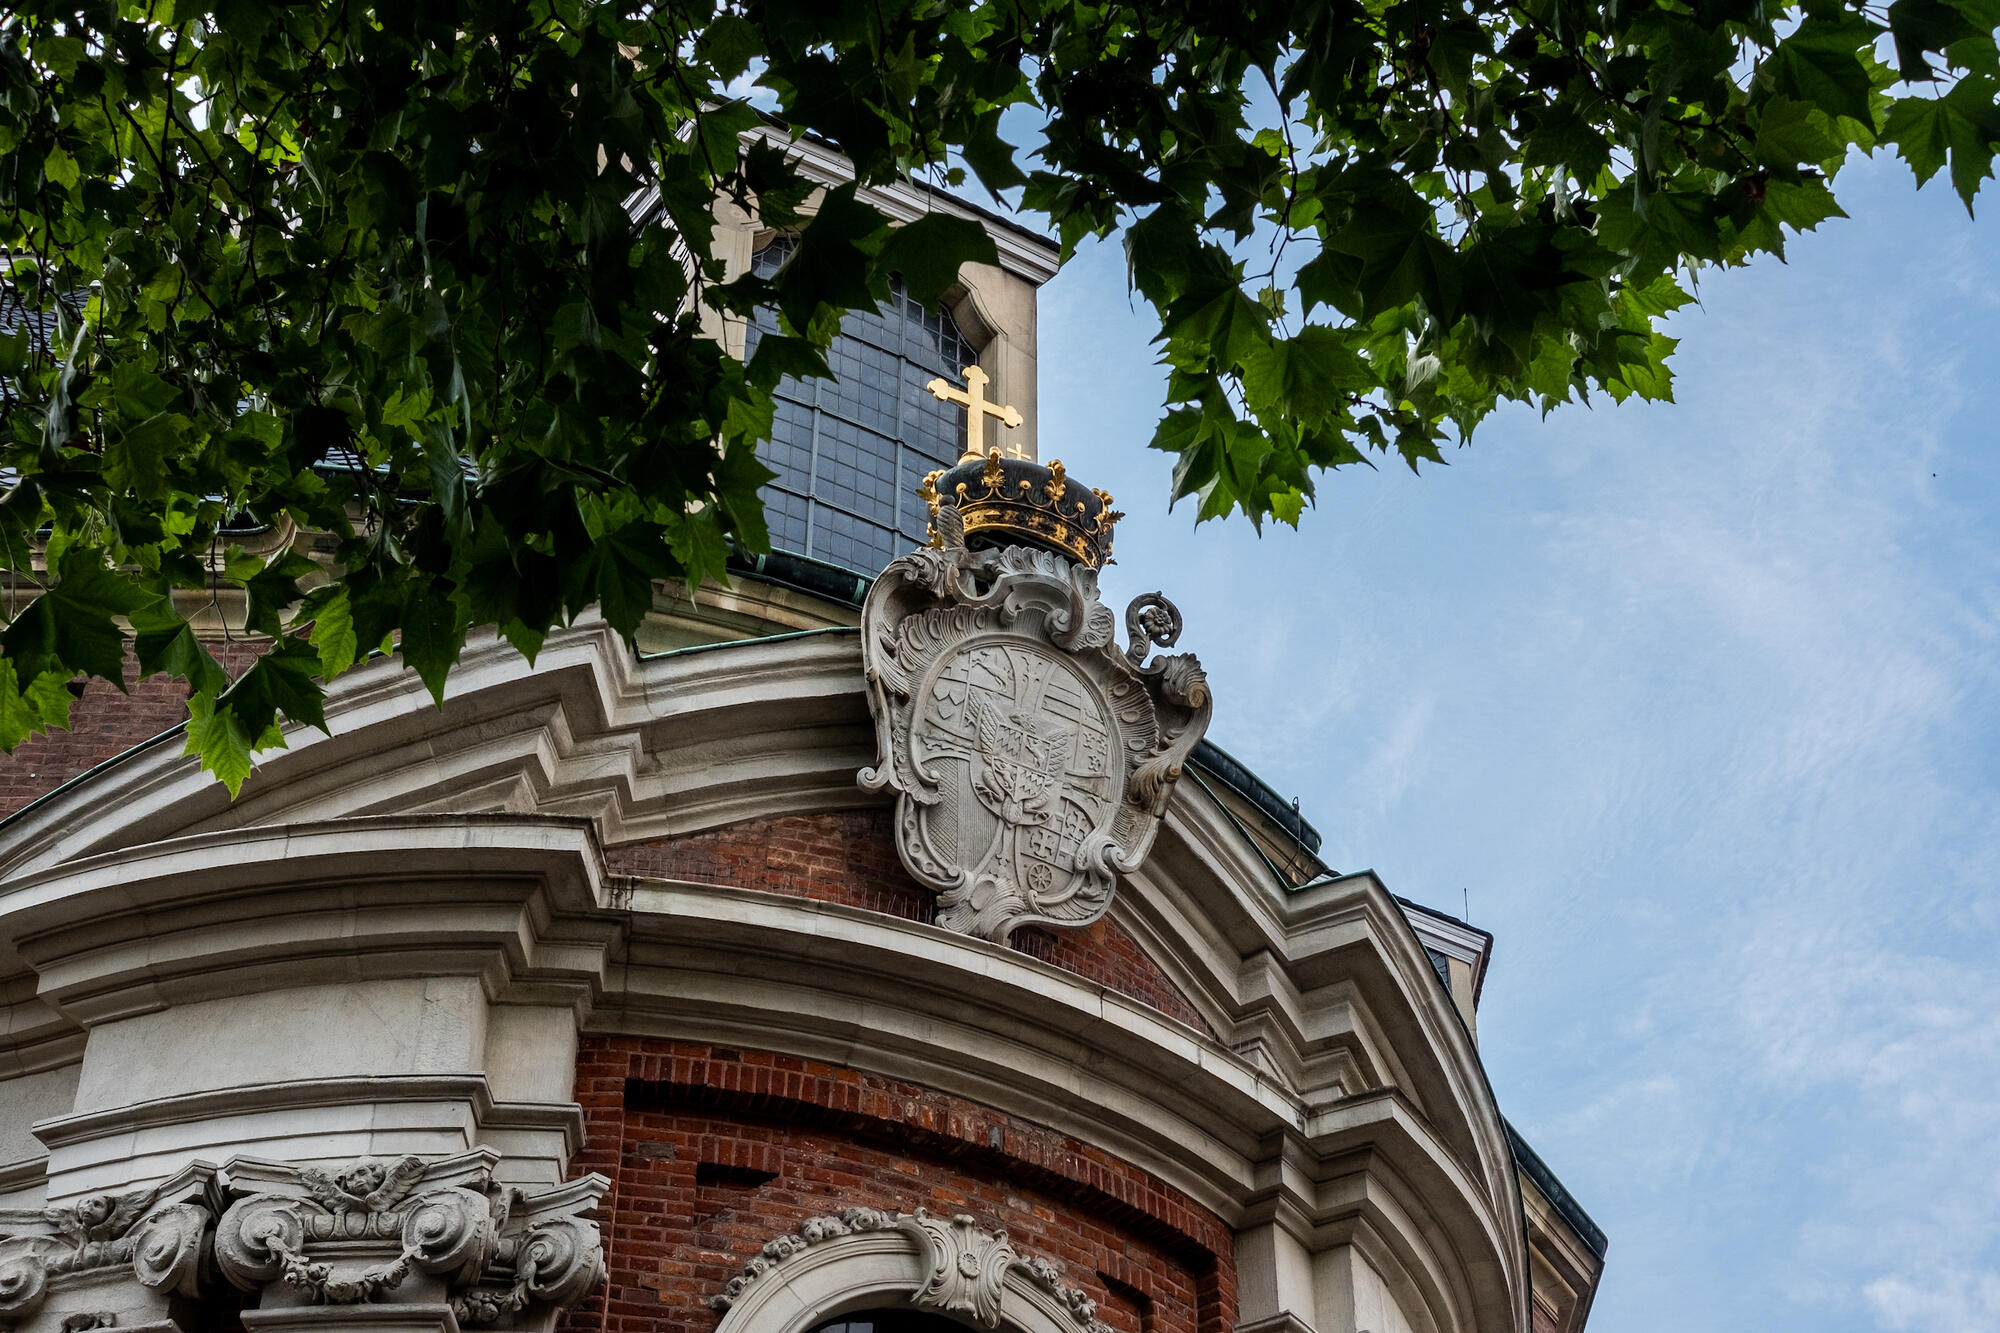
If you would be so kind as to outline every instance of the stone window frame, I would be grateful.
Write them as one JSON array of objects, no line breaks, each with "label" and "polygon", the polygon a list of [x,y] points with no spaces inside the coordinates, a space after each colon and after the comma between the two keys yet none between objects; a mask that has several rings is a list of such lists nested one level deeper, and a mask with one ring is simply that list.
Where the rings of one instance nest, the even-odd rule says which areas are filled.
[{"label": "stone window frame", "polygon": [[1095,1305],[1080,1291],[1061,1283],[1052,1264],[1042,1259],[1024,1260],[1010,1246],[1004,1233],[983,1231],[968,1217],[933,1219],[921,1210],[913,1217],[876,1213],[862,1228],[842,1228],[846,1234],[815,1233],[812,1221],[797,1234],[774,1241],[715,1304],[725,1312],[714,1333],[812,1333],[828,1322],[868,1310],[907,1309],[938,1315],[968,1326],[1015,1333],[1111,1333],[1095,1316]]}]

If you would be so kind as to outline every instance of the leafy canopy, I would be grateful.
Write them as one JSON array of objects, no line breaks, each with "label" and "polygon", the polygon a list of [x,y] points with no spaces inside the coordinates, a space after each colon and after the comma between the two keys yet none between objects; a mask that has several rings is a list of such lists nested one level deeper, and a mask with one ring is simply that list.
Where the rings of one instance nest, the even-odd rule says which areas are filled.
[{"label": "leafy canopy", "polygon": [[[1894,149],[1923,181],[1944,170],[1969,208],[2000,147],[2000,0],[1226,0],[74,0],[27,4],[0,23],[0,249],[14,256],[0,311],[0,559],[14,588],[0,645],[0,746],[66,720],[72,675],[121,680],[122,653],[191,683],[190,749],[235,789],[283,720],[321,725],[322,683],[391,641],[437,693],[472,626],[491,625],[531,656],[549,629],[593,604],[629,635],[662,576],[715,577],[731,545],[764,546],[756,453],[781,375],[825,375],[823,352],[843,313],[884,297],[892,272],[934,302],[964,261],[994,257],[979,227],[939,214],[894,231],[851,185],[816,195],[745,95],[850,157],[862,185],[921,175],[985,187],[1044,219],[1068,252],[1086,237],[1123,234],[1134,291],[1157,311],[1170,387],[1154,446],[1174,456],[1173,493],[1200,513],[1297,522],[1319,471],[1383,455],[1433,461],[1501,402],[1670,396],[1670,340],[1659,331],[1701,265],[1737,265],[1840,212],[1831,183],[1850,150]],[[799,233],[795,257],[768,281],[708,262],[719,196]],[[207,589],[276,645],[231,684],[186,617]],[[328,558],[245,555],[231,534],[261,523],[331,533]],[[746,365],[726,355],[702,322],[763,306],[782,321]],[[1000,137],[1008,109],[1043,123],[1031,155]]]}]

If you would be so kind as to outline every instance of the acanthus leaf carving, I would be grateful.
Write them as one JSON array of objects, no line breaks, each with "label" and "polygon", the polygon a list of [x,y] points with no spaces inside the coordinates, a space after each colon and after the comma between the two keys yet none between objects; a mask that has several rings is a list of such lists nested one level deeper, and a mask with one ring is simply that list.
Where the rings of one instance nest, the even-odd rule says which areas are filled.
[{"label": "acanthus leaf carving", "polygon": [[203,1274],[212,1211],[195,1199],[212,1200],[212,1168],[195,1164],[158,1186],[120,1193],[96,1193],[62,1204],[39,1209],[0,1211],[0,1328],[10,1327],[34,1314],[54,1287],[79,1278],[95,1281],[124,1268],[138,1286],[172,1295],[195,1295]]},{"label": "acanthus leaf carving", "polygon": [[609,1183],[596,1175],[550,1189],[531,1192],[493,1180],[494,1153],[484,1149],[435,1162],[409,1156],[387,1163],[363,1159],[337,1171],[253,1161],[235,1163],[231,1191],[239,1195],[217,1225],[214,1256],[231,1283],[251,1292],[280,1281],[308,1303],[334,1305],[376,1302],[420,1273],[442,1287],[461,1325],[491,1323],[535,1305],[565,1308],[581,1300],[604,1276],[601,1235],[587,1216]]},{"label": "acanthus leaf carving", "polygon": [[1125,615],[1132,644],[1118,647],[1113,616],[1098,599],[1097,570],[1047,551],[1020,546],[975,551],[956,543],[913,552],[891,563],[872,587],[863,608],[863,658],[878,741],[878,761],[857,775],[863,789],[897,794],[897,851],[912,876],[938,894],[936,924],[1003,943],[1022,924],[1085,927],[1109,910],[1117,875],[1138,868],[1150,847],[1183,764],[1206,730],[1212,708],[1205,676],[1193,654],[1146,656],[1179,640],[1181,614],[1157,592],[1136,599]]},{"label": "acanthus leaf carving", "polygon": [[998,1327],[1003,1286],[1007,1271],[1021,1261],[1004,1232],[983,1232],[970,1215],[957,1215],[947,1220],[933,1217],[921,1208],[914,1215],[899,1220],[898,1226],[920,1240],[929,1254],[929,1267],[925,1280],[911,1294],[912,1304],[969,1316],[988,1328]]}]

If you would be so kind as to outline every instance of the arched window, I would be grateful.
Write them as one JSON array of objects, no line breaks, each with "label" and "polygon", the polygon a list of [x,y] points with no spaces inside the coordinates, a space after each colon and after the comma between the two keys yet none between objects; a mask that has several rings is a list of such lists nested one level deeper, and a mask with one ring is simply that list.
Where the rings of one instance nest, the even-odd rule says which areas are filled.
[{"label": "arched window", "polygon": [[[875,311],[850,313],[829,350],[829,363],[837,378],[802,382],[788,377],[779,384],[772,436],[759,455],[779,476],[762,492],[774,548],[819,559],[871,577],[925,539],[928,516],[914,493],[924,474],[957,462],[964,434],[959,407],[938,401],[923,386],[939,376],[962,388],[961,368],[974,363],[975,353],[948,313],[926,311],[897,281],[888,302]],[[752,264],[759,275],[774,274],[793,250],[793,241],[781,237],[757,252]],[[747,331],[746,355],[754,353],[759,337],[776,328],[775,314],[761,311]]]}]

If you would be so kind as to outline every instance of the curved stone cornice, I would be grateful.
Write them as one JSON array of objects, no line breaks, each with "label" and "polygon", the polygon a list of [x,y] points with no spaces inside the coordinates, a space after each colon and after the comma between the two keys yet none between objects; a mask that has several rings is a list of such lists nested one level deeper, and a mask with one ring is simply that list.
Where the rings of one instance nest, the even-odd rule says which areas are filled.
[{"label": "curved stone cornice", "polygon": [[343,675],[331,686],[325,711],[331,736],[304,727],[287,730],[288,750],[265,756],[235,801],[173,743],[142,746],[22,810],[0,829],[0,883],[80,857],[203,831],[388,813],[530,812],[591,817],[607,843],[641,841],[771,814],[875,804],[854,787],[854,772],[870,758],[872,737],[860,682],[858,632],[839,628],[635,658],[608,627],[594,620],[551,636],[532,670],[507,643],[484,637],[467,646],[441,710],[397,659],[380,658]]},{"label": "curved stone cornice", "polygon": [[[503,644],[474,645],[442,711],[393,661],[366,666],[337,682],[327,713],[336,735],[300,734],[254,776],[237,805],[165,745],[137,752],[25,811],[0,832],[0,984],[32,970],[35,994],[13,1001],[9,1030],[44,1036],[200,996],[364,975],[474,975],[490,994],[572,996],[600,1030],[707,1032],[909,1077],[1045,1122],[1109,1125],[1117,1150],[1235,1220],[1282,1196],[1287,1227],[1323,1226],[1322,1185],[1339,1173],[1319,1146],[1340,1107],[1393,1086],[1417,1132],[1392,1136],[1382,1160],[1414,1177],[1435,1174],[1480,1219],[1466,1242],[1526,1288],[1517,1181],[1477,1053],[1395,901],[1369,873],[1288,890],[1215,801],[1184,784],[1171,804],[1151,859],[1113,908],[1215,1027],[1220,1044],[1096,985],[995,946],[878,915],[743,890],[651,883],[630,894],[605,874],[599,844],[654,839],[748,819],[868,804],[853,776],[872,756],[856,637],[834,630],[637,658],[595,624],[554,636],[532,672]],[[1272,1196],[1256,1175],[1282,1143],[1299,1145]],[[1075,1017],[1067,1031],[1048,1020],[1050,996]]]}]

